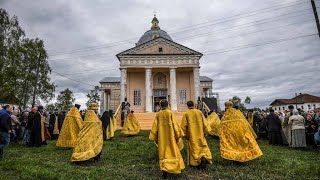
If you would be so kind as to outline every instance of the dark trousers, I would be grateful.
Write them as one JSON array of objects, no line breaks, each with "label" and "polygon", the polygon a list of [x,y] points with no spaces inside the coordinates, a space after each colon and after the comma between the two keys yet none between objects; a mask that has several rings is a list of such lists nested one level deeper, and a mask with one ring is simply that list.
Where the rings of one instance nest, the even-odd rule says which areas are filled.
[{"label": "dark trousers", "polygon": [[307,145],[312,145],[313,147],[317,147],[317,144],[314,137],[316,137],[314,135],[316,134],[312,132],[310,133],[306,133],[306,141]]},{"label": "dark trousers", "polygon": [[268,134],[269,144],[276,145],[283,145],[283,143],[281,133],[280,131],[269,131]]},{"label": "dark trousers", "polygon": [[3,151],[4,147],[8,145],[10,142],[10,133],[6,132],[0,132],[0,161],[3,157]]},{"label": "dark trousers", "polygon": [[121,114],[121,127],[123,127],[125,119],[125,115],[123,111]]}]

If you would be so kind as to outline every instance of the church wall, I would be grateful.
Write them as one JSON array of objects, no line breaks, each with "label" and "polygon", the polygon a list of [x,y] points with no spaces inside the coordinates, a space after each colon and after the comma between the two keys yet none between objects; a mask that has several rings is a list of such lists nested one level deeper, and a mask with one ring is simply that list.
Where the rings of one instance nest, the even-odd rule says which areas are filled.
[{"label": "church wall", "polygon": [[180,90],[185,89],[187,94],[186,101],[192,100],[192,94],[193,92],[191,86],[191,81],[193,76],[191,76],[192,72],[178,72],[176,73],[177,79],[176,77],[177,86],[176,84],[177,103],[178,111],[182,112],[187,110],[188,109],[186,105],[187,104],[180,104]]},{"label": "church wall", "polygon": [[120,89],[113,89],[111,90],[110,91],[110,109],[114,111],[113,112],[114,114],[120,104]]},{"label": "church wall", "polygon": [[[138,113],[143,112],[145,112],[145,101],[146,97],[145,90],[145,72],[128,72],[127,75],[127,97],[130,104],[131,109],[136,112]],[[141,92],[141,105],[134,105],[134,90],[140,90]]]}]

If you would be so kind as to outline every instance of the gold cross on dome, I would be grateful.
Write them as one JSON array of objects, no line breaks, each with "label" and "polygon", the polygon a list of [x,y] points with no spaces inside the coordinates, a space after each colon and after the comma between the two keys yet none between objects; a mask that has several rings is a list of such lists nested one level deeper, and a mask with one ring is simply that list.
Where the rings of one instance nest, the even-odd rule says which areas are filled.
[{"label": "gold cross on dome", "polygon": [[154,12],[154,17],[156,17],[156,13],[157,13],[155,9],[154,11],[153,14]]}]

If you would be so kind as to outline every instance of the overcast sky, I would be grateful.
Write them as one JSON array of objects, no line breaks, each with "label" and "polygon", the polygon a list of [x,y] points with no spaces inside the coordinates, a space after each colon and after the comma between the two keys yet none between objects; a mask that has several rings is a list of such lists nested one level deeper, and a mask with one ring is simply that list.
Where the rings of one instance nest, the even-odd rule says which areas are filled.
[{"label": "overcast sky", "polygon": [[[267,107],[275,98],[291,98],[297,93],[307,93],[320,96],[320,38],[316,34],[317,30],[309,0],[266,0],[262,1],[250,0],[205,0],[199,1],[173,0],[121,0],[117,1],[97,0],[54,0],[0,0],[0,7],[6,9],[10,15],[17,15],[21,26],[26,32],[27,37],[33,38],[38,37],[44,40],[49,56],[49,63],[54,71],[72,79],[83,82],[79,83],[53,73],[51,74],[52,80],[58,86],[56,94],[67,88],[71,89],[74,93],[78,103],[84,105],[87,100],[85,96],[93,87],[89,85],[99,85],[99,81],[105,76],[120,76],[119,63],[115,56],[119,52],[135,46],[135,44],[145,31],[150,29],[154,11],[156,12],[160,28],[168,33],[174,41],[205,54],[201,59],[201,69],[200,74],[214,79],[214,92],[219,92],[221,105],[226,100],[234,96],[238,96],[244,100],[246,96],[250,96],[253,102],[247,107]],[[320,8],[320,2],[316,1],[318,7]]]}]

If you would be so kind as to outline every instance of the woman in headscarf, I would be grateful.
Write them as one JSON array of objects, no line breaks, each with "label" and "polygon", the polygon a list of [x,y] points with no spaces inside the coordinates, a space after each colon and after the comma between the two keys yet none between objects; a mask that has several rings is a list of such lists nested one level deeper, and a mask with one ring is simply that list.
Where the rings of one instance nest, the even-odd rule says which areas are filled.
[{"label": "woman in headscarf", "polygon": [[288,124],[291,125],[292,129],[291,133],[291,147],[296,148],[305,148],[306,146],[305,124],[305,120],[303,116],[299,115],[299,114],[298,110],[292,110],[293,114],[289,119]]}]

